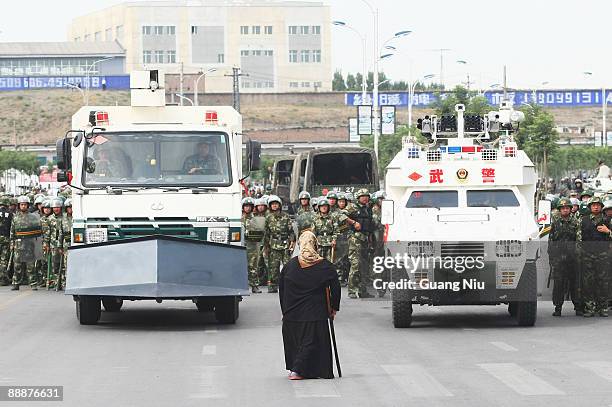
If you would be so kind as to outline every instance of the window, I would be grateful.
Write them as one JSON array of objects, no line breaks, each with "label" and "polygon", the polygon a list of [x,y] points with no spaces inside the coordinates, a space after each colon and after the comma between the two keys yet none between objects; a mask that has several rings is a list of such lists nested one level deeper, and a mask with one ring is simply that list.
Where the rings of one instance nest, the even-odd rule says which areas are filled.
[{"label": "window", "polygon": [[151,35],[151,26],[143,26],[142,29],[142,34],[145,35]]},{"label": "window", "polygon": [[249,33],[249,27],[247,26],[242,26],[241,25],[240,30],[241,35],[248,35]]},{"label": "window", "polygon": [[164,35],[164,26],[154,26],[154,34],[157,35]]},{"label": "window", "polygon": [[457,191],[413,191],[406,205],[406,208],[430,208],[453,207],[458,207],[458,195]]},{"label": "window", "polygon": [[308,26],[300,26],[300,34],[304,35],[308,35],[310,27]]},{"label": "window", "polygon": [[298,27],[296,26],[289,26],[289,34],[292,35],[296,35],[298,32]]},{"label": "window", "polygon": [[84,40],[85,42],[89,42],[91,38],[91,35],[89,34],[85,34],[84,36]]},{"label": "window", "polygon": [[311,163],[312,174],[311,178],[313,186],[318,185],[324,186],[335,185],[354,186],[368,184],[374,184],[375,175],[375,171],[373,167],[373,155],[369,153],[318,153],[314,150]]},{"label": "window", "polygon": [[301,57],[300,61],[303,63],[307,63],[310,62],[310,51],[308,50],[302,50],[301,53]]},{"label": "window", "polygon": [[245,88],[249,88],[251,87],[251,83],[247,81],[243,81],[245,82],[242,82],[242,87]]},{"label": "window", "polygon": [[166,63],[172,64],[176,63],[176,51],[172,50],[173,51],[167,51],[166,55],[167,55]]},{"label": "window", "polygon": [[256,34],[257,35],[261,34],[261,27],[259,26],[252,26],[252,34]]},{"label": "window", "polygon": [[176,30],[175,26],[170,26],[166,27],[167,29],[167,35],[175,35],[176,31]]},{"label": "window", "polygon": [[241,56],[244,57],[248,57],[249,55],[249,50],[241,50]]},{"label": "window", "polygon": [[75,37],[74,40],[74,42],[80,42],[81,38],[79,37]]},{"label": "window", "polygon": [[312,62],[316,63],[320,63],[321,61],[321,50],[313,50],[312,53]]},{"label": "window", "polygon": [[198,33],[198,27],[196,26],[191,26],[191,31],[192,35],[194,35]]},{"label": "window", "polygon": [[274,88],[274,82],[271,81],[267,81],[266,83],[266,87],[270,88]]},{"label": "window", "polygon": [[102,40],[102,32],[99,31],[94,33],[94,41],[97,42],[101,42]]},{"label": "window", "polygon": [[510,190],[473,190],[471,191],[467,191],[467,207],[491,207],[495,208],[500,207],[516,207],[520,206],[515,194]]},{"label": "window", "polygon": [[224,63],[224,54],[218,54],[217,61],[219,63]]},{"label": "window", "polygon": [[261,50],[253,50],[252,52],[252,56],[261,56]]},{"label": "window", "polygon": [[290,82],[289,85],[290,88],[297,88],[299,87],[299,83],[297,82]]},{"label": "window", "polygon": [[319,26],[312,26],[312,34],[315,35],[320,35],[321,31],[320,33],[320,29],[321,27]]},{"label": "window", "polygon": [[262,82],[258,81],[256,82],[255,83],[255,88],[261,88],[262,86]]},{"label": "window", "polygon": [[310,86],[310,82],[302,82],[301,85],[304,88],[309,88]]},{"label": "window", "polygon": [[155,54],[154,62],[160,64],[164,63],[164,56],[165,52],[163,51],[157,50],[156,49]]},{"label": "window", "polygon": [[143,64],[148,64],[152,63],[152,51],[143,51]]},{"label": "window", "polygon": [[321,88],[322,86],[322,82],[318,81],[320,82],[314,82],[313,86],[315,87],[313,88]]},{"label": "window", "polygon": [[273,56],[273,51],[271,50],[265,50],[264,52],[264,56],[271,57]]},{"label": "window", "polygon": [[105,31],[105,41],[112,41],[112,28],[107,28]]},{"label": "window", "polygon": [[289,50],[289,62],[292,63],[297,63],[298,61],[298,51],[296,50]]},{"label": "window", "polygon": [[264,31],[265,34],[270,35],[273,33],[273,27],[271,26],[265,26]]}]

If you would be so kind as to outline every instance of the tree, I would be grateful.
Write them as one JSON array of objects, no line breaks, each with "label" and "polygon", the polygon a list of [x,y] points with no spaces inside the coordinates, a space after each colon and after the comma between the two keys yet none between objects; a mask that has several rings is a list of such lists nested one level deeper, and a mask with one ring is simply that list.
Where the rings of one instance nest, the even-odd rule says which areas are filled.
[{"label": "tree", "polygon": [[347,90],[351,91],[355,91],[360,89],[357,89],[355,77],[354,75],[349,73],[347,76],[346,85]]},{"label": "tree", "polygon": [[357,90],[362,90],[363,84],[363,77],[362,73],[357,73],[355,76],[356,82],[356,86]]},{"label": "tree", "polygon": [[[386,171],[386,168],[392,160],[402,148],[402,137],[409,135],[408,126],[402,126],[397,128],[396,133],[392,135],[381,135],[379,139],[379,146],[378,163],[379,175],[382,179]],[[362,136],[360,143],[361,147],[372,148],[373,150],[374,144],[373,136]],[[414,125],[411,130],[412,135],[416,136],[417,140],[424,142],[424,138],[421,136],[420,132]]]},{"label": "tree", "polygon": [[334,74],[332,83],[332,87],[333,91],[346,91],[346,86],[342,73],[338,70],[334,72]]},{"label": "tree", "polygon": [[2,150],[0,153],[0,171],[3,171],[11,169],[15,169],[26,173],[29,175],[38,175],[40,164],[36,157],[33,153],[29,153],[21,151],[14,151]]},{"label": "tree", "polygon": [[554,118],[551,113],[543,110],[541,106],[537,105],[526,105],[521,109],[525,115],[525,119],[520,128],[516,138],[518,146],[524,149],[526,153],[534,162],[540,165],[542,177],[547,178],[549,173],[549,162],[554,161],[556,153],[559,147],[556,143],[558,139],[558,135],[555,127]]}]

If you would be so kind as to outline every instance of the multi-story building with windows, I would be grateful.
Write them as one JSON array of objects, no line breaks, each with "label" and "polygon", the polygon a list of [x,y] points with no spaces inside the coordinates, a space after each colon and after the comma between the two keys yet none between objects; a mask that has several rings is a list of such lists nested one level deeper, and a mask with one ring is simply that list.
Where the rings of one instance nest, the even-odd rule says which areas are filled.
[{"label": "multi-story building with windows", "polygon": [[[226,76],[235,67],[241,67],[241,91],[248,92],[330,91],[332,76],[330,7],[320,2],[297,1],[235,0],[221,1],[187,0],[185,1],[128,2],[74,19],[69,29],[69,40],[77,42],[117,40],[126,50],[126,72],[141,69],[160,69],[168,73],[193,74],[215,68],[205,79],[207,92],[223,92],[231,90],[231,78]],[[198,91],[202,91],[200,83]]]}]

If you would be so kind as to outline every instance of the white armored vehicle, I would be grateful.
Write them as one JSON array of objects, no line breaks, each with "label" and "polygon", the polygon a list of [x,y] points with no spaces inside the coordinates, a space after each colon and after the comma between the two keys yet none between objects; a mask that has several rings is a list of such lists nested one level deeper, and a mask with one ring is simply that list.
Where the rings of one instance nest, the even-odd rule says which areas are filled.
[{"label": "white armored vehicle", "polygon": [[[395,327],[409,327],[412,321],[413,305],[487,305],[508,304],[508,311],[523,327],[535,324],[537,305],[536,259],[538,247],[538,227],[534,218],[534,198],[536,190],[536,176],[533,164],[524,151],[518,149],[512,134],[524,117],[522,112],[513,110],[510,104],[504,103],[499,110],[482,117],[464,114],[464,105],[455,106],[456,115],[426,118],[418,123],[427,142],[417,142],[415,138],[405,137],[402,149],[387,167],[386,184],[387,199],[381,204],[385,229],[386,256],[397,260],[391,270],[391,278],[387,283],[392,295],[392,314]],[[383,285],[380,278],[374,285]]]},{"label": "white armored vehicle", "polygon": [[[238,317],[238,305],[243,295],[248,295],[246,258],[241,229],[241,181],[244,177],[242,165],[242,117],[230,106],[165,106],[164,77],[159,71],[137,71],[131,75],[131,106],[84,106],[72,117],[72,129],[58,143],[58,164],[73,191],[73,215],[72,244],[68,255],[66,293],[75,297],[78,320],[83,324],[98,323],[102,304],[108,312],[119,311],[124,300],[192,300],[200,311],[214,311],[218,322],[234,323]],[[260,145],[256,142],[248,142],[247,147],[249,171],[258,168]]]}]

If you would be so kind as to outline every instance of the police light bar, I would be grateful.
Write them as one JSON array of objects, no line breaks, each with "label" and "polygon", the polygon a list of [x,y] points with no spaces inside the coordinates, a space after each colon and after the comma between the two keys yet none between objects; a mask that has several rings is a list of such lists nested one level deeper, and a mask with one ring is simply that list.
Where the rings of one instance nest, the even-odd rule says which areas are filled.
[{"label": "police light bar", "polygon": [[217,125],[218,123],[218,115],[217,111],[206,111],[205,116],[205,122],[206,124]]},{"label": "police light bar", "polygon": [[482,146],[442,146],[438,148],[440,152],[449,154],[462,153],[473,153],[480,152],[484,149],[483,148]]}]

